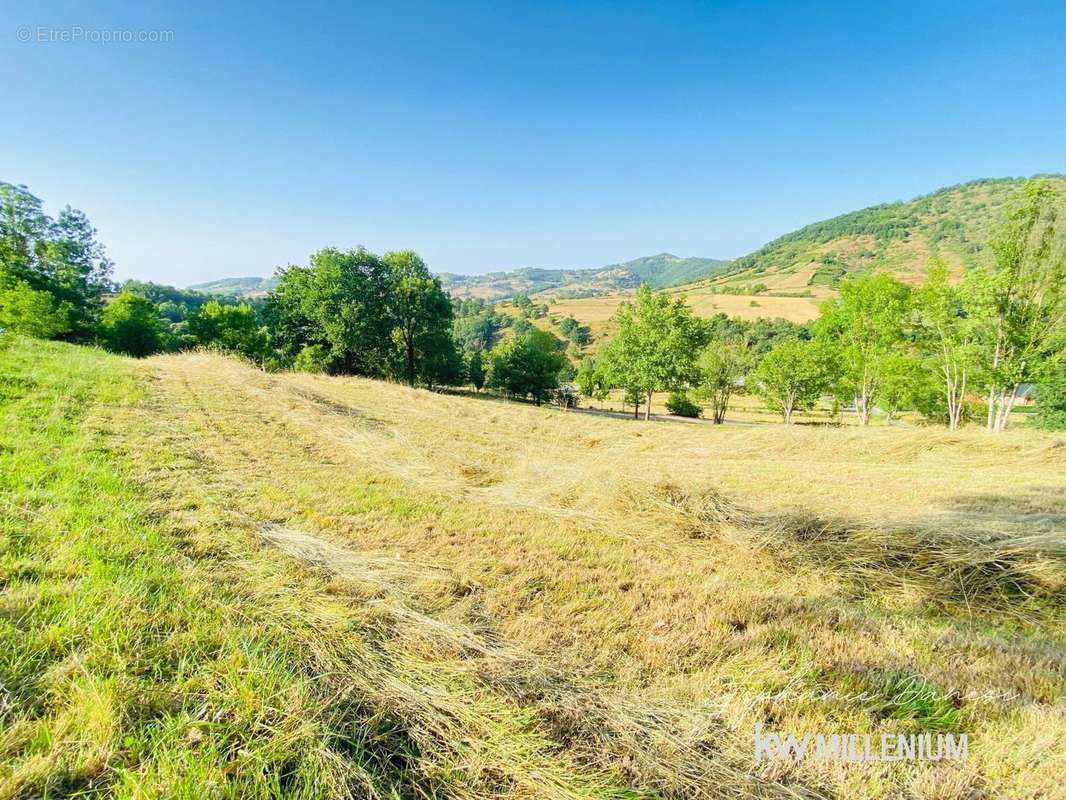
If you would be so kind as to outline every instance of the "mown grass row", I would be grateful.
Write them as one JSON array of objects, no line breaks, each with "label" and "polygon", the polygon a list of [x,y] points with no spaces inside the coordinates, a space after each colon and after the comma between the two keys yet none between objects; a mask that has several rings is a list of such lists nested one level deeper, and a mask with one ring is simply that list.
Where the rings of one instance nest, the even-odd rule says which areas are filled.
[{"label": "mown grass row", "polygon": [[[486,692],[456,665],[412,656],[393,645],[387,621],[331,592],[328,582],[255,545],[252,533],[218,518],[205,525],[194,494],[165,496],[133,480],[134,466],[119,443],[138,438],[138,416],[131,412],[141,400],[147,375],[135,363],[93,351],[7,338],[0,355],[0,798],[25,796],[389,798],[410,797],[641,797],[649,794],[620,788],[561,757],[527,713]],[[162,472],[184,468],[172,454],[143,452]]]}]

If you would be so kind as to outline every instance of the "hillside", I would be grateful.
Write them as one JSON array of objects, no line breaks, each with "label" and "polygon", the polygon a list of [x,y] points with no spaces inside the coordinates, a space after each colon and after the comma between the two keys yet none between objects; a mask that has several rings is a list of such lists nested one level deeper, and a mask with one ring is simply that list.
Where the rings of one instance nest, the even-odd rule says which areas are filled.
[{"label": "hillside", "polygon": [[706,258],[685,258],[664,253],[591,269],[568,270],[527,268],[472,276],[464,276],[446,273],[441,275],[443,285],[456,297],[480,297],[492,300],[502,299],[521,293],[563,297],[592,296],[634,289],[645,283],[661,288],[687,283],[726,268],[731,262]]},{"label": "hillside", "polygon": [[[683,295],[699,316],[709,317],[721,313],[746,319],[780,317],[797,323],[816,319],[821,302],[836,295],[836,287],[845,276],[865,272],[890,272],[908,284],[921,281],[933,256],[944,259],[956,275],[988,259],[988,240],[1001,220],[1009,200],[1025,179],[983,179],[948,188],[904,202],[882,204],[814,223],[774,240],[753,253],[737,259],[708,278],[669,288],[672,293]],[[631,292],[622,291],[590,297],[558,298],[551,307],[553,314],[573,317],[601,340],[611,333],[610,317]],[[1053,180],[1066,196],[1066,176],[1053,176]]]},{"label": "hillside", "polygon": [[[517,293],[541,293],[565,296],[591,296],[633,289],[646,282],[657,289],[686,283],[711,274],[728,266],[728,261],[705,258],[685,258],[663,253],[622,263],[587,269],[555,269],[527,268],[469,276],[447,273],[439,274],[444,288],[457,297],[478,297],[494,300],[510,297]],[[188,287],[193,290],[212,293],[253,297],[267,293],[277,282],[274,278],[241,277],[225,278]]]},{"label": "hillside", "polygon": [[274,277],[266,278],[249,276],[247,277],[224,278],[185,287],[190,290],[213,294],[253,298],[267,294],[277,282]]},{"label": "hillside", "polygon": [[[990,237],[1002,219],[1007,203],[1024,182],[1021,178],[1005,179],[982,179],[951,187],[909,200],[874,206],[815,223],[775,239],[750,255],[736,259],[724,273],[707,283],[719,287],[764,283],[771,292],[819,291],[836,286],[845,275],[858,272],[891,272],[906,282],[920,281],[931,258],[940,257],[957,273],[983,262]],[[1052,176],[1052,180],[1066,193],[1066,176]]]},{"label": "hillside", "polygon": [[[266,372],[206,351],[136,362],[86,348],[0,336],[1,667],[6,699],[0,785],[2,796],[253,797],[623,800],[832,797],[1054,797],[1060,790],[1066,638],[1063,610],[1066,451],[1054,436],[1015,430],[994,441],[978,432],[640,424],[481,398],[450,396],[362,379]],[[757,763],[752,756],[752,727],[760,721],[784,732],[969,733],[969,760],[885,764]]]}]

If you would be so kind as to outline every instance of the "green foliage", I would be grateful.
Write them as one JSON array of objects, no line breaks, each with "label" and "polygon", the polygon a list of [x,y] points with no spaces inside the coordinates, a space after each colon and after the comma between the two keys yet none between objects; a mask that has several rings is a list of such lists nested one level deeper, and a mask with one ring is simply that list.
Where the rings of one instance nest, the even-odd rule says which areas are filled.
[{"label": "green foliage", "polygon": [[155,305],[145,297],[129,292],[122,292],[107,305],[103,312],[102,329],[104,340],[110,350],[137,357],[143,357],[161,351],[163,341],[163,329]]},{"label": "green foliage", "polygon": [[686,392],[671,392],[668,397],[665,404],[667,410],[669,414],[688,418],[697,418],[701,416],[702,410],[701,406],[691,400]]},{"label": "green foliage", "polygon": [[453,301],[453,324],[452,333],[458,347],[468,353],[491,350],[498,342],[500,331],[511,320],[510,316],[497,314],[491,303],[476,298],[460,301]]},{"label": "green foliage", "polygon": [[292,369],[301,372],[324,374],[329,372],[331,364],[331,358],[326,346],[316,344],[304,346],[295,357],[292,364]]},{"label": "green foliage", "polygon": [[267,331],[261,327],[254,309],[249,304],[223,305],[215,300],[210,300],[191,315],[187,322],[188,333],[202,346],[215,348],[241,355],[247,358],[258,361],[265,357],[267,350]]},{"label": "green foliage", "polygon": [[452,304],[437,278],[432,277],[423,260],[411,250],[385,254],[383,260],[390,273],[390,297],[392,336],[399,349],[402,377],[412,386],[419,380],[430,386],[462,383],[462,363],[451,335],[452,323]]},{"label": "green foliage", "polygon": [[750,384],[762,398],[770,410],[781,413],[785,423],[791,423],[794,412],[812,409],[822,394],[829,386],[833,376],[832,359],[825,346],[817,342],[789,339],[778,343],[762,360],[749,378]]},{"label": "green foliage", "polygon": [[[111,262],[106,258],[103,246],[95,240],[96,232],[84,213],[66,206],[54,220],[44,213],[41,201],[24,187],[0,182],[0,286],[8,291],[17,291],[19,296],[7,298],[11,314],[22,313],[31,306],[48,314],[47,320],[35,327],[20,316],[22,327],[34,327],[39,331],[52,330],[51,335],[77,341],[90,341],[95,337],[105,294],[110,288]],[[33,292],[44,292],[51,296],[51,303],[46,303],[39,296],[27,294],[24,286]]]},{"label": "green foliage", "polygon": [[713,340],[698,358],[698,381],[695,392],[697,398],[708,401],[712,411],[712,421],[716,424],[723,424],[731,396],[740,389],[741,384],[752,364],[752,354],[746,338],[734,337],[729,339]]},{"label": "green foliage", "polygon": [[363,248],[348,251],[326,248],[312,255],[308,267],[289,266],[278,273],[278,283],[265,302],[264,317],[270,330],[273,345],[287,363],[293,363],[295,356],[308,346],[318,346],[325,359],[328,372],[332,374],[358,374],[381,378],[390,374],[396,362],[396,346],[392,337],[393,323],[390,308],[392,272],[381,258]]},{"label": "green foliage", "polygon": [[[960,291],[949,282],[947,267],[941,260],[934,260],[928,271],[926,280],[914,296],[914,337],[924,360],[926,377],[911,393],[914,404],[928,419],[943,418],[952,431],[960,426],[965,409],[965,396],[976,362],[973,321],[968,314]],[[936,393],[931,391],[932,376],[938,376],[943,388],[938,401]]]},{"label": "green foliage", "polygon": [[1061,246],[1059,224],[1061,209],[1060,195],[1049,181],[1037,180],[1025,184],[992,243],[995,262],[994,268],[971,271],[964,280],[963,291],[973,323],[974,338],[979,355],[978,382],[989,398],[988,427],[992,430],[1004,430],[1013,405],[1017,385],[1023,382],[1038,382],[1044,379],[1057,354],[1066,347],[1066,250]]},{"label": "green foliage", "polygon": [[815,334],[823,347],[834,353],[839,368],[838,397],[854,401],[860,424],[866,425],[904,336],[904,326],[909,310],[909,288],[888,275],[881,274],[848,279],[841,284],[839,298],[823,303],[821,316],[814,325]]},{"label": "green foliage", "polygon": [[592,356],[585,356],[580,362],[574,377],[575,382],[581,395],[587,398],[602,400],[609,395],[609,385],[603,371]]},{"label": "green foliage", "polygon": [[56,338],[71,330],[71,310],[69,304],[60,304],[52,293],[42,290],[35,290],[26,281],[18,280],[7,286],[0,284],[0,330],[8,330],[32,337],[45,339]]},{"label": "green foliage", "polygon": [[484,387],[486,378],[486,373],[482,354],[482,350],[476,350],[470,354],[467,364],[467,372],[468,380],[474,388],[477,393]]},{"label": "green foliage", "polygon": [[1060,361],[1051,372],[1050,377],[1042,384],[1037,387],[1036,396],[1036,410],[1032,419],[1032,424],[1039,428],[1055,431],[1066,431],[1066,362]]},{"label": "green foliage", "polygon": [[494,349],[490,356],[490,370],[488,385],[516,397],[530,397],[539,406],[560,384],[560,373],[566,365],[565,356],[559,351],[557,339],[549,333],[533,328],[526,334],[517,336]]},{"label": "green foliage", "polygon": [[588,328],[580,325],[574,317],[569,316],[559,320],[558,325],[560,332],[563,336],[577,347],[583,347],[590,342],[590,334]]},{"label": "green foliage", "polygon": [[185,290],[166,285],[146,281],[128,280],[122,283],[120,289],[144,296],[156,304],[161,316],[173,323],[182,322],[209,302],[214,301],[222,305],[237,305],[242,302],[238,297],[191,290]]},{"label": "green foliage", "polygon": [[645,394],[649,399],[646,417],[650,416],[650,396],[655,391],[680,389],[699,380],[699,371],[696,363],[698,355],[708,340],[708,327],[695,317],[683,298],[671,299],[665,294],[654,292],[645,284],[638,290],[634,301],[623,303],[615,315],[619,333],[604,346],[603,368],[611,384],[622,388],[630,394]]}]

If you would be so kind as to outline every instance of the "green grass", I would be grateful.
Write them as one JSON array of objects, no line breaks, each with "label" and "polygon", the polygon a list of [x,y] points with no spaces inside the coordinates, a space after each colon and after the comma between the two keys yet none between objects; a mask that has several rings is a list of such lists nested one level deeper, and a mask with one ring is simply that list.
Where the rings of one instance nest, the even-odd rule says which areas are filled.
[{"label": "green grass", "polygon": [[[270,375],[216,354],[192,353],[136,362],[93,350],[8,337],[0,348],[0,797],[644,798],[867,797],[1050,797],[1060,778],[1052,755],[1066,745],[1063,721],[1063,441],[1051,434],[1019,429],[994,438],[977,431],[665,425],[599,418],[489,399],[447,396],[368,380],[296,374]],[[796,733],[960,731],[971,735],[971,760],[962,765],[902,763],[873,773],[814,762],[784,767],[753,764],[750,733],[756,721]]]},{"label": "green grass", "polygon": [[[470,797],[537,794],[532,779],[555,797],[626,797],[651,796],[613,788],[601,777],[558,760],[527,714],[486,693],[454,665],[425,661],[397,649],[383,620],[374,625],[313,575],[254,546],[248,534],[211,511],[208,524],[194,520],[199,500],[143,484],[143,467],[123,453],[122,441],[139,440],[147,372],[133,362],[91,350],[0,338],[0,647],[0,796],[208,797]],[[183,470],[175,455],[163,449],[140,454],[162,472]]]}]

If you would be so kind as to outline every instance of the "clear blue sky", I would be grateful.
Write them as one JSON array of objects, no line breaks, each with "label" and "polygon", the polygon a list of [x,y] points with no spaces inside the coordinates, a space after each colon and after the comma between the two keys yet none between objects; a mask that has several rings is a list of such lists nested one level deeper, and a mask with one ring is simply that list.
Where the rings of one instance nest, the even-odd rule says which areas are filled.
[{"label": "clear blue sky", "polygon": [[[436,271],[479,272],[523,266],[591,267],[656,252],[733,258],[803,224],[874,203],[906,198],[970,178],[1066,171],[1066,4],[1022,2],[506,2],[281,4],[25,3],[0,2],[0,67],[3,77],[0,180],[27,184],[53,212],[67,202],[88,212],[116,263],[117,274],[183,285],[222,276],[268,273],[325,245],[418,250]],[[41,29],[173,30],[171,43],[19,42],[19,28]]]}]

